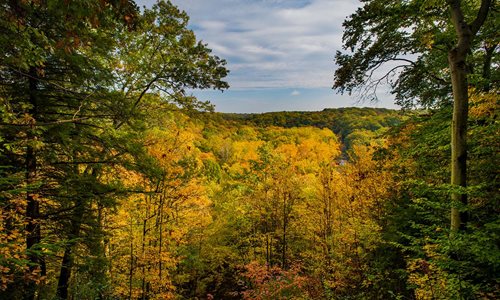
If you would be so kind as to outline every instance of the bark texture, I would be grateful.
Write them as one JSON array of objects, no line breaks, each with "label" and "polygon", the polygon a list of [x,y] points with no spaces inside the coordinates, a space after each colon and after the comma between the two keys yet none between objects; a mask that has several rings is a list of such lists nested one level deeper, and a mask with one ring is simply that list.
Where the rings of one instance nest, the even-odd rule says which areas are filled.
[{"label": "bark texture", "polygon": [[[458,187],[465,188],[467,184],[467,136],[468,104],[467,57],[471,49],[472,42],[477,33],[486,20],[491,4],[491,0],[482,0],[481,5],[476,18],[470,25],[465,20],[460,0],[449,0],[448,3],[450,9],[451,17],[457,38],[457,45],[448,53],[448,59],[451,75],[454,102],[452,126],[451,141],[451,185]],[[467,207],[467,194],[462,191],[453,191],[451,197],[452,204],[451,213],[451,231],[457,231],[466,227],[467,220],[467,214],[461,207]]]}]

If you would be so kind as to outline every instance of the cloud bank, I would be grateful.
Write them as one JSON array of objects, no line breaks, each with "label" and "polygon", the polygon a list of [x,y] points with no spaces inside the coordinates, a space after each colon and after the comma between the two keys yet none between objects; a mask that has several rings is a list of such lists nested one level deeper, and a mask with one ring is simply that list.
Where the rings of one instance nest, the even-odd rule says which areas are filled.
[{"label": "cloud bank", "polygon": [[228,79],[232,89],[273,88],[303,88],[332,87],[335,66],[333,60],[335,51],[341,48],[342,21],[357,8],[359,2],[352,0],[184,0],[174,0],[173,3],[187,12],[190,17],[191,27],[200,39],[207,43],[216,55],[226,59],[231,72]]},{"label": "cloud bank", "polygon": [[[327,107],[368,106],[398,108],[393,102],[393,97],[385,91],[379,91],[379,103],[360,103],[355,96],[339,95],[331,90],[335,68],[334,59],[335,52],[342,47],[342,22],[360,6],[360,2],[356,0],[170,0],[190,16],[189,26],[195,33],[198,39],[208,44],[214,54],[227,60],[230,73],[226,79],[231,86],[229,90],[223,93],[212,91],[193,91],[194,95],[202,100],[209,100],[216,105],[216,110],[223,112],[255,112],[297,110],[320,110]],[[139,6],[151,7],[156,0],[136,0]]]}]

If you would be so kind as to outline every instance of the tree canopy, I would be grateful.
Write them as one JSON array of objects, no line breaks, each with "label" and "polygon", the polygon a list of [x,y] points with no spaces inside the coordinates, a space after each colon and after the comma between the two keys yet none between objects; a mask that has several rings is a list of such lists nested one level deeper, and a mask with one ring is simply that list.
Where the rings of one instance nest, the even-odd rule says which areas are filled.
[{"label": "tree canopy", "polygon": [[[459,299],[498,299],[500,261],[498,183],[499,139],[497,2],[493,1],[366,1],[345,23],[344,52],[337,54],[336,88],[350,93],[361,87],[367,96],[388,79],[401,105],[419,104],[430,109],[404,110],[361,108],[326,109],[320,112],[286,112],[255,114],[214,114],[212,105],[189,95],[189,89],[228,89],[226,62],[198,40],[189,27],[187,14],[166,0],[140,10],[133,1],[97,0],[2,1],[0,13],[0,299]],[[449,182],[450,160],[460,169]]]},{"label": "tree canopy", "polygon": [[498,38],[496,34],[499,27],[496,1],[374,1],[365,1],[357,11],[344,21],[343,50],[336,53],[336,62],[339,66],[335,73],[334,88],[347,93],[360,92],[361,96],[370,99],[376,98],[376,90],[388,85],[395,96],[396,103],[404,107],[411,107],[417,104],[427,107],[451,103],[452,84],[447,54],[456,47],[458,38],[450,14],[450,6],[460,5],[465,22],[472,22],[471,28],[476,34],[470,45],[470,55],[466,62],[471,84],[479,88],[498,84],[498,72],[491,72],[491,68],[498,60]]}]

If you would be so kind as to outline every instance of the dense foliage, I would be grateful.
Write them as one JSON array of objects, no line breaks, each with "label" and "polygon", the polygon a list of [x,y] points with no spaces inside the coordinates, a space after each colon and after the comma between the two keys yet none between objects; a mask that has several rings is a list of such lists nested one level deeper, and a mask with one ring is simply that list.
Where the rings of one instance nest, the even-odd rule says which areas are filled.
[{"label": "dense foliage", "polygon": [[[498,53],[481,52],[475,48],[474,57],[481,59],[491,55],[489,77],[476,76],[469,88],[468,149],[467,188],[449,184],[451,101],[440,101],[433,109],[402,112],[384,109],[353,108],[329,109],[319,112],[287,112],[256,114],[222,114],[210,112],[211,106],[186,94],[188,88],[227,89],[225,61],[217,57],[187,29],[187,15],[168,2],[160,2],[151,9],[139,10],[132,1],[68,1],[2,1],[0,13],[0,277],[0,299],[500,299],[500,230],[498,186],[499,145]],[[456,207],[468,219],[461,231],[450,229],[450,209]],[[423,94],[447,100],[443,88],[422,89]],[[451,194],[467,194],[468,202],[458,207],[449,200]],[[422,57],[432,70],[442,70],[429,53]],[[489,26],[479,35],[492,38]],[[394,21],[389,15],[376,16],[385,22]],[[402,81],[408,83],[413,73],[403,74]],[[403,39],[396,39],[394,47],[401,47]],[[409,7],[394,6],[408,14]],[[375,17],[361,9],[360,16]],[[439,2],[430,15],[436,17]],[[378,13],[392,7],[376,7]],[[346,35],[365,36],[357,31]],[[400,37],[409,32],[393,32]]]},{"label": "dense foliage", "polygon": [[[92,286],[94,295],[106,295],[109,277],[104,268],[106,213],[114,210],[129,189],[120,179],[121,169],[140,172],[152,180],[160,175],[158,167],[150,164],[143,133],[151,121],[145,118],[151,110],[166,109],[174,103],[186,109],[207,106],[184,94],[185,88],[226,88],[224,61],[210,54],[210,50],[197,41],[192,31],[186,29],[187,16],[170,3],[160,2],[152,8],[140,12],[134,2],[128,1],[16,1],[2,2],[0,28],[1,66],[0,70],[1,132],[0,159],[2,167],[2,250],[2,290],[6,298],[51,298],[55,289],[57,298],[67,299],[74,270],[82,269],[86,275],[78,287]],[[77,259],[85,248],[91,258],[82,263]],[[148,192],[144,187],[136,192]]]},{"label": "dense foliage", "polygon": [[348,151],[355,143],[362,143],[368,145],[373,138],[387,130],[390,127],[398,125],[404,117],[402,113],[398,111],[382,108],[368,108],[346,107],[347,108],[327,109],[317,112],[273,112],[258,114],[222,114],[223,120],[231,120],[257,126],[278,126],[288,128],[294,127],[311,126],[321,128],[327,128],[333,131],[340,139],[344,152]]}]

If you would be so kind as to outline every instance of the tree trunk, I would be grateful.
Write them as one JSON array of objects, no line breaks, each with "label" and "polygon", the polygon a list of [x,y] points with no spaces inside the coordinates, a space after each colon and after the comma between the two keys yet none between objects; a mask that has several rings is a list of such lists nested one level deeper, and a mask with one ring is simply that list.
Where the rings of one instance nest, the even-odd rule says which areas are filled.
[{"label": "tree trunk", "polygon": [[79,235],[85,209],[83,200],[79,198],[77,205],[75,209],[74,219],[71,223],[71,231],[70,231],[68,244],[66,245],[62,261],[61,266],[58,283],[56,294],[56,298],[65,300],[68,299],[68,293],[69,281],[71,277],[71,271],[74,263],[73,256],[73,248]]},{"label": "tree trunk", "polygon": [[[451,185],[464,188],[467,186],[466,179],[467,143],[468,98],[467,73],[465,59],[467,55],[460,55],[456,48],[449,55],[449,60],[453,90],[454,103],[453,112],[451,142]],[[466,213],[460,211],[460,206],[467,206],[467,194],[459,192],[452,192],[451,199],[452,203],[451,214],[451,227],[452,231],[456,231],[464,227],[467,221]]]},{"label": "tree trunk", "polygon": [[147,285],[148,283],[146,279],[146,263],[148,262],[146,256],[146,235],[148,230],[147,225],[148,227],[147,221],[148,221],[150,217],[150,213],[151,196],[147,196],[145,197],[146,207],[146,213],[145,217],[143,221],[142,242],[141,259],[142,281],[142,294],[141,299],[144,300],[149,299],[149,296],[147,292]]},{"label": "tree trunk", "polygon": [[282,253],[282,269],[286,271],[286,252],[287,242],[286,238],[287,222],[287,212],[286,208],[287,200],[287,195],[285,192],[283,195],[283,228],[282,238],[283,242]]},{"label": "tree trunk", "polygon": [[134,264],[133,249],[134,251],[133,244],[133,220],[131,216],[130,221],[130,238],[129,236],[130,242],[130,260],[129,279],[129,295],[128,299],[131,300],[132,298],[132,289],[134,270]]},{"label": "tree trunk", "polygon": [[64,299],[64,300],[68,299],[68,291],[69,281],[71,274],[71,270],[73,262],[72,257],[72,246],[68,245],[65,249],[61,265],[60,273],[58,283],[56,294],[57,295],[56,299]]},{"label": "tree trunk", "polygon": [[492,59],[496,48],[497,46],[498,45],[495,44],[491,45],[485,46],[485,54],[484,61],[482,69],[482,76],[485,81],[482,90],[486,92],[489,92],[491,87],[491,69]]},{"label": "tree trunk", "polygon": [[[448,0],[448,4],[450,9],[451,18],[457,38],[457,46],[449,52],[448,58],[451,75],[454,103],[452,127],[452,133],[451,154],[452,158],[451,169],[451,183],[453,186],[465,188],[466,186],[467,138],[468,104],[468,89],[467,74],[468,72],[466,62],[467,56],[471,49],[471,45],[475,36],[483,25],[486,19],[492,4],[492,0],[481,0],[481,5],[473,22],[469,24],[466,23],[461,6],[461,0]],[[451,227],[452,233],[464,228],[468,220],[467,212],[460,212],[460,206],[467,206],[467,195],[462,192],[453,191],[451,197],[452,204],[451,213]]]}]

